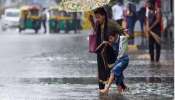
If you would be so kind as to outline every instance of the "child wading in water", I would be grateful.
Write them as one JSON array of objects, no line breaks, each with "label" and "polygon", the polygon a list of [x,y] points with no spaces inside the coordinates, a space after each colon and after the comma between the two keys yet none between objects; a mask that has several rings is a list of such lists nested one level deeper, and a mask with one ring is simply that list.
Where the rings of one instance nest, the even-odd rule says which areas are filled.
[{"label": "child wading in water", "polygon": [[[109,88],[110,88],[113,81],[115,80],[115,84],[116,82],[118,92],[121,93],[127,88],[126,85],[125,85],[123,80],[124,80],[123,72],[126,68],[128,65],[129,61],[128,52],[127,54],[128,44],[127,46],[128,42],[128,36],[118,36],[116,32],[110,32],[107,36],[107,41],[105,41],[100,45],[96,48],[99,49],[103,47],[105,46],[103,45],[108,45],[112,47],[117,57],[117,59],[115,63],[113,64],[113,68],[112,68],[109,80],[107,86],[106,85],[105,89],[99,91],[101,92],[99,93],[108,94],[109,90]],[[109,68],[109,65],[108,66]]]}]

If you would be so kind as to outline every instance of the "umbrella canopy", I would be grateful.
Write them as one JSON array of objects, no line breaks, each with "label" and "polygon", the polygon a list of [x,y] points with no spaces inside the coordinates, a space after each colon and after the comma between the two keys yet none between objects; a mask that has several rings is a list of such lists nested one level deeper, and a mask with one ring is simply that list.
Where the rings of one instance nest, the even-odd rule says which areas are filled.
[{"label": "umbrella canopy", "polygon": [[29,6],[23,6],[22,5],[21,10],[28,10],[29,8]]},{"label": "umbrella canopy", "polygon": [[72,12],[80,12],[89,11],[104,5],[108,4],[110,0],[62,0],[60,4],[58,6],[65,10],[65,11]]},{"label": "umbrella canopy", "polygon": [[38,5],[30,5],[29,8],[30,10],[35,9],[40,10],[42,8]]},{"label": "umbrella canopy", "polygon": [[40,10],[42,8],[38,5],[25,5],[27,6],[23,6],[22,5],[21,10],[29,10],[36,9]]}]

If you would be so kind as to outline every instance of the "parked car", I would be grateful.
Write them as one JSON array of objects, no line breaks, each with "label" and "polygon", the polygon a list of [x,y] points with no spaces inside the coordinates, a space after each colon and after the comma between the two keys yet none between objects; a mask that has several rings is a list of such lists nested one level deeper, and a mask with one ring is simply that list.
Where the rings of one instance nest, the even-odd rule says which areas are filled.
[{"label": "parked car", "polygon": [[19,24],[20,14],[20,10],[15,8],[7,8],[9,9],[5,9],[4,14],[3,13],[1,21],[2,25],[1,23],[1,29],[4,31],[10,28],[18,28]]}]

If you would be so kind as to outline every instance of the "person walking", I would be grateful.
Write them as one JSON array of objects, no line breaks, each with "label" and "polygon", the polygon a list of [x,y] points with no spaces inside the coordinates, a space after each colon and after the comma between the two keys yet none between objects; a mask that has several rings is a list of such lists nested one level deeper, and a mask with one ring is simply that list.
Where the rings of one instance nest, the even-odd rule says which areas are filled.
[{"label": "person walking", "polygon": [[[158,40],[156,39],[161,37],[161,14],[159,10],[155,6],[156,2],[154,0],[152,1],[150,0],[148,3],[148,9],[149,9],[147,21],[148,26],[148,30],[146,31],[148,31],[149,41],[149,51],[152,64],[153,63],[156,62],[154,63],[159,64],[160,55],[161,47],[160,41],[156,41]],[[156,47],[156,56],[153,54],[155,54],[154,51],[154,47]],[[153,36],[155,35],[158,37]]]},{"label": "person walking", "polygon": [[132,3],[128,3],[126,10],[125,19],[126,17],[126,24],[127,22],[126,28],[128,29],[128,33],[131,39],[129,40],[129,44],[132,44],[133,46],[134,42],[134,31],[135,23],[137,19],[136,14],[136,6]]},{"label": "person walking", "polygon": [[[89,22],[90,21],[93,28],[97,36],[96,37],[96,43],[98,47],[103,41],[107,39],[107,38],[106,34],[108,30],[115,30],[119,32],[117,33],[122,33],[123,31],[122,27],[120,27],[120,25],[113,20],[109,19],[108,18],[107,13],[103,7],[99,7],[101,8],[98,8],[94,10],[95,18],[96,21],[94,21],[92,14],[89,18]],[[110,68],[109,68],[105,65],[107,64],[104,59],[105,59],[104,56],[101,55],[101,50],[99,50],[95,53],[97,54],[97,58],[98,74],[98,80],[99,88],[100,90],[105,88],[105,84],[107,81],[110,75]],[[103,54],[108,55],[106,52]]]},{"label": "person walking", "polygon": [[41,19],[41,23],[44,29],[44,33],[48,32],[47,31],[47,25],[46,27],[47,19],[46,8],[43,8],[42,10]]},{"label": "person walking", "polygon": [[144,33],[144,28],[146,16],[146,2],[148,1],[145,0],[143,0],[139,2],[137,14],[137,19],[138,19],[140,23],[141,33],[141,44],[143,45],[140,45],[140,48],[143,49],[148,48],[148,42],[146,41],[148,41]]},{"label": "person walking", "polygon": [[77,28],[77,32],[80,33],[81,31],[81,17],[82,15],[80,11],[78,14],[77,12],[77,18],[76,22],[77,26],[76,24]]},{"label": "person walking", "polygon": [[123,11],[124,11],[123,6],[120,2],[118,2],[112,7],[112,11],[113,19],[121,26],[122,26],[123,18],[123,14],[124,16]]}]

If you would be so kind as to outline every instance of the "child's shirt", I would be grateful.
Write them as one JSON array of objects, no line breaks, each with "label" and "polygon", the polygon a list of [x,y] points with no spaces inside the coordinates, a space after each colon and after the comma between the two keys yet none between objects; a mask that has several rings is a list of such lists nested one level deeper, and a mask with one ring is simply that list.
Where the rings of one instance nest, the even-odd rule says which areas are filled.
[{"label": "child's shirt", "polygon": [[124,36],[119,36],[119,37],[116,41],[116,42],[112,44],[112,46],[114,50],[117,57],[117,59],[119,59],[127,55],[128,55],[128,37]]}]

